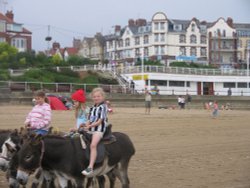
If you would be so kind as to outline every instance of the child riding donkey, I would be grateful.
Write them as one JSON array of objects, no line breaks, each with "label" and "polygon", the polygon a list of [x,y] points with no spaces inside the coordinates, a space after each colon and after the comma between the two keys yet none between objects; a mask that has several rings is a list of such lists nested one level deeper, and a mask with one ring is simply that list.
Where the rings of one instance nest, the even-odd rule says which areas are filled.
[{"label": "child riding donkey", "polygon": [[36,92],[34,97],[36,105],[33,108],[29,113],[26,118],[25,123],[25,127],[29,130],[37,134],[41,134],[43,135],[48,133],[50,127],[51,117],[51,108],[48,99],[43,91],[39,91],[37,92]]}]

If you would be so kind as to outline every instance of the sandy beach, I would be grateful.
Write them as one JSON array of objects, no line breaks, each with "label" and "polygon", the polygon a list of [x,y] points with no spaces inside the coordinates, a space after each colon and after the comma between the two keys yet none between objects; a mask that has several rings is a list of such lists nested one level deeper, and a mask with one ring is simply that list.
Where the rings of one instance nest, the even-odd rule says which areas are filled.
[{"label": "sandy beach", "polygon": [[[201,110],[177,110],[159,109],[153,108],[150,115],[146,115],[143,108],[115,108],[113,114],[109,115],[109,120],[113,125],[113,131],[119,131],[128,134],[132,140],[136,148],[136,152],[131,161],[129,168],[129,175],[132,188],[218,188],[250,188],[250,112],[248,111],[220,111],[217,119],[211,119],[211,111]],[[32,106],[0,106],[0,129],[7,129],[18,128],[22,126],[27,113],[31,110]],[[67,131],[75,125],[73,111],[53,111],[53,116],[52,125],[56,130]],[[0,187],[8,187],[3,172],[0,172]],[[122,187],[117,179],[116,187]]]}]

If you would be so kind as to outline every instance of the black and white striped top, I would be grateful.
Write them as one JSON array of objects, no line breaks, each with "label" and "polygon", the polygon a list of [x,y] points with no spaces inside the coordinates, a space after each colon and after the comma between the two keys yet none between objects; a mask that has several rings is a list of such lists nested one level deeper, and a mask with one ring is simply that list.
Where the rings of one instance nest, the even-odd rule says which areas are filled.
[{"label": "black and white striped top", "polygon": [[98,121],[100,119],[102,120],[100,125],[99,125],[95,127],[91,127],[90,130],[92,132],[99,131],[97,132],[102,132],[104,133],[108,124],[108,120],[107,116],[108,112],[107,109],[108,109],[106,104],[104,102],[97,105],[95,105],[90,108],[89,116],[88,120],[89,118],[90,123],[92,123]]}]

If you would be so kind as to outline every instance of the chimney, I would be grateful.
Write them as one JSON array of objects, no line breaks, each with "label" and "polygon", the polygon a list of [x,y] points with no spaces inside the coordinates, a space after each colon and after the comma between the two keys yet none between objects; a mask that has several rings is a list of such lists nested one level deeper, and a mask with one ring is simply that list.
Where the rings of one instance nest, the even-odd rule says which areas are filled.
[{"label": "chimney", "polygon": [[233,19],[230,17],[228,17],[227,20],[227,24],[231,27],[233,28]]},{"label": "chimney", "polygon": [[119,25],[115,25],[115,33],[119,33],[121,30],[121,26]]},{"label": "chimney", "polygon": [[135,21],[133,19],[129,19],[128,24],[129,28],[131,26],[135,26]]},{"label": "chimney", "polygon": [[136,22],[136,26],[146,26],[147,22],[146,19],[137,19]]},{"label": "chimney", "polygon": [[81,40],[79,39],[74,38],[73,41],[73,47],[77,49],[80,49],[81,44]]},{"label": "chimney", "polygon": [[12,11],[7,11],[5,15],[7,16],[5,17],[7,17],[13,21],[14,21],[14,15]]},{"label": "chimney", "polygon": [[55,49],[60,49],[60,43],[56,42],[55,42],[52,44],[52,48]]}]

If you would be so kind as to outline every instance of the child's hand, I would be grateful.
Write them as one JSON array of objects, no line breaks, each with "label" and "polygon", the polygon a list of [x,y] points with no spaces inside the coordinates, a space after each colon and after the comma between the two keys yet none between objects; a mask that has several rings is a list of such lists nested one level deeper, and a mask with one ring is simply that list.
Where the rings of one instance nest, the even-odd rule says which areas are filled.
[{"label": "child's hand", "polygon": [[28,123],[26,123],[25,126],[26,128],[30,128],[32,126]]},{"label": "child's hand", "polygon": [[87,131],[91,128],[90,125],[91,124],[87,124],[83,127],[85,131]]}]

